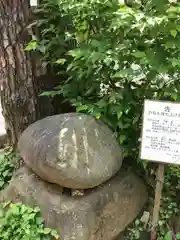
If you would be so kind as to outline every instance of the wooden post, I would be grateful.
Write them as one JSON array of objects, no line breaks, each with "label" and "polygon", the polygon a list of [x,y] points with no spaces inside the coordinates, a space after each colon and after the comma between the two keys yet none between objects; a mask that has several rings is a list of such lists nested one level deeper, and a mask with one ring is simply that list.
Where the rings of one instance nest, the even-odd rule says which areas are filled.
[{"label": "wooden post", "polygon": [[157,172],[157,180],[155,192],[155,197],[153,213],[152,220],[151,236],[151,240],[155,240],[157,239],[157,235],[156,230],[158,224],[159,218],[159,214],[161,202],[162,191],[164,182],[164,166],[163,164],[159,164]]}]

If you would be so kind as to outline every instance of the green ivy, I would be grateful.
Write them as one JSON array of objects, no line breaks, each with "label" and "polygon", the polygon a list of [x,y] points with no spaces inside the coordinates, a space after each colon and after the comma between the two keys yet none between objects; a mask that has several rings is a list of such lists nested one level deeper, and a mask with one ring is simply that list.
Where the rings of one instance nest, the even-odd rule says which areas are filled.
[{"label": "green ivy", "polygon": [[[3,240],[12,240],[10,239],[17,240],[49,240],[60,239],[56,231],[48,228],[44,228],[44,222],[40,214],[39,208],[32,208],[24,205],[20,203],[13,204],[13,203],[8,202],[0,205],[0,239]],[[10,149],[0,151],[0,190],[3,190],[7,185],[11,179],[13,174],[16,161],[16,154]]]},{"label": "green ivy", "polygon": [[12,153],[12,150],[7,149],[9,150],[4,150],[1,152],[0,153],[0,190],[4,189],[7,184],[8,184],[12,177],[15,165],[15,155],[13,151]]},{"label": "green ivy", "polygon": [[56,231],[51,229],[47,228],[44,227],[44,222],[40,214],[40,212],[39,208],[32,208],[19,203],[14,204],[9,202],[0,207],[0,239],[3,240],[11,240],[9,239],[18,240],[50,240],[59,239],[59,237]]}]

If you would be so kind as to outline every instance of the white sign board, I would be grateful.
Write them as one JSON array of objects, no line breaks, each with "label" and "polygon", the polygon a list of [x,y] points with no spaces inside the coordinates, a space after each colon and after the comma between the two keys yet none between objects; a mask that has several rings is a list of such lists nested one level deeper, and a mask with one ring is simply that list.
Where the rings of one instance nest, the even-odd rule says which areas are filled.
[{"label": "white sign board", "polygon": [[38,5],[38,1],[37,3],[38,0],[30,0],[30,6],[34,7]]},{"label": "white sign board", "polygon": [[142,132],[141,146],[140,157],[141,159],[159,162],[176,164],[180,164],[180,103],[175,103],[163,101],[157,101],[145,100],[144,105],[144,110]]}]

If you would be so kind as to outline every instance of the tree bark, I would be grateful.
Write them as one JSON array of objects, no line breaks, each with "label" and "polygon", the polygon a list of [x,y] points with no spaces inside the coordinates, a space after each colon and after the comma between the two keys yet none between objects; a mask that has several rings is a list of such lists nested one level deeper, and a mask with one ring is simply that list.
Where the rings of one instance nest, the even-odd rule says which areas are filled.
[{"label": "tree bark", "polygon": [[40,91],[37,80],[38,76],[45,74],[45,70],[42,66],[38,58],[29,53],[24,51],[25,46],[28,41],[27,25],[31,16],[31,11],[28,0],[0,0],[0,72],[1,100],[4,118],[5,118],[7,134],[8,143],[15,148],[16,148],[19,137],[23,130],[38,119],[40,118],[40,113],[38,110],[38,94]]}]

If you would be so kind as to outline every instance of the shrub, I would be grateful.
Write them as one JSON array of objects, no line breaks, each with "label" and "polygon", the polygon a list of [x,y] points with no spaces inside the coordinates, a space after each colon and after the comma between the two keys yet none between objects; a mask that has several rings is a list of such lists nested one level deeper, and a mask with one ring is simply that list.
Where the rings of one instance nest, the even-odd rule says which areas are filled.
[{"label": "shrub", "polygon": [[47,228],[44,227],[43,220],[40,215],[40,211],[39,208],[32,208],[24,205],[20,203],[13,204],[9,202],[8,202],[1,207],[0,212],[0,239],[3,240],[11,240],[9,239],[18,240],[46,240],[59,239],[59,237],[56,231],[51,229]]},{"label": "shrub", "polygon": [[[37,14],[40,18],[37,22],[37,26],[39,30],[39,37],[34,40],[35,44],[34,50],[44,49],[41,53],[46,62],[56,65],[65,65],[67,74],[67,78],[59,88],[54,91],[44,94],[62,94],[76,106],[78,111],[85,112],[103,120],[113,129],[121,145],[124,145],[124,154],[127,155],[137,156],[139,143],[142,111],[143,102],[145,98],[154,99],[166,99],[175,101],[179,99],[179,93],[180,86],[179,82],[180,74],[179,69],[180,65],[180,61],[179,57],[180,53],[179,41],[180,35],[180,18],[176,17],[180,15],[180,3],[170,3],[166,0],[156,1],[133,1],[133,7],[120,6],[120,1],[114,0],[92,0],[88,1],[84,0],[56,1],[53,3],[48,0],[43,3],[38,9]],[[64,27],[62,33],[60,25],[63,25],[65,19],[68,20],[68,27]],[[68,46],[69,52],[65,50],[64,46]],[[46,11],[44,15],[39,13]],[[29,44],[28,50],[32,49]],[[67,44],[71,41],[74,44]]]}]

